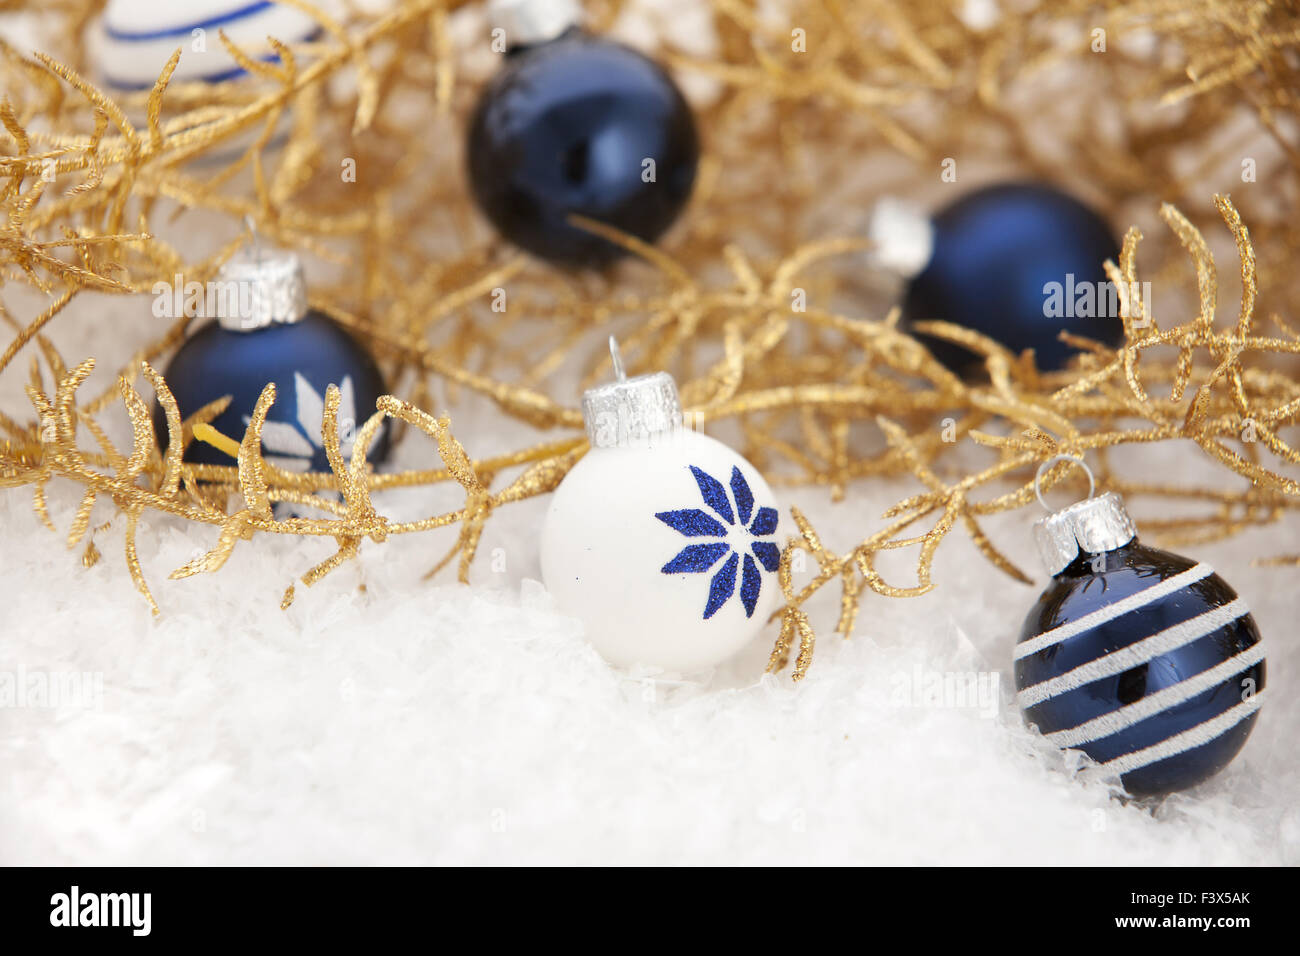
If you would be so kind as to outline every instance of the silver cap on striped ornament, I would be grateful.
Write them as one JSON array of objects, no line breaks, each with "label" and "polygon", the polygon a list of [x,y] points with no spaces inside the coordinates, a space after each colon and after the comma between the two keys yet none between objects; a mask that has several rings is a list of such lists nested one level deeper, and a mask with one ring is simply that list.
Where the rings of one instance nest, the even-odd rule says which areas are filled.
[{"label": "silver cap on striped ornament", "polygon": [[1034,537],[1045,568],[1053,577],[1068,566],[1080,554],[1096,554],[1114,550],[1130,542],[1136,535],[1136,527],[1118,494],[1108,492],[1096,497],[1090,497],[1036,521],[1034,525]]}]

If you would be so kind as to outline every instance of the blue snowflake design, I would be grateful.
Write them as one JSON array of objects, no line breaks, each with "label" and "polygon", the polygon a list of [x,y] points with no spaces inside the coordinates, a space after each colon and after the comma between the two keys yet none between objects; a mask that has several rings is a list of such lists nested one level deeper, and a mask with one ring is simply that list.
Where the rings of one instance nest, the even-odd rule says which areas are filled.
[{"label": "blue snowflake design", "polygon": [[778,513],[775,508],[764,506],[755,510],[755,500],[749,485],[739,469],[734,466],[730,478],[730,497],[723,484],[703,470],[692,465],[690,469],[700,490],[704,503],[714,514],[701,509],[687,509],[659,512],[654,516],[686,537],[721,538],[721,541],[688,545],[660,569],[663,574],[706,573],[725,558],[723,565],[712,578],[708,599],[703,616],[707,621],[736,593],[737,576],[740,571],[740,599],[747,617],[752,617],[759,597],[761,585],[760,565],[769,572],[776,572],[780,561],[780,550],[773,541],[750,541],[751,553],[741,554],[727,541],[730,526],[741,525],[755,538],[772,537],[777,529]]}]

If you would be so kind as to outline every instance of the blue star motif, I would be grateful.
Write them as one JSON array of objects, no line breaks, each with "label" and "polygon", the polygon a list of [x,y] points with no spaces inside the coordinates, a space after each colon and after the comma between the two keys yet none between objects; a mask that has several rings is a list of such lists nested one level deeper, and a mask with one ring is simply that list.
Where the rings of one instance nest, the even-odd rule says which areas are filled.
[{"label": "blue star motif", "polygon": [[[701,573],[711,570],[720,560],[726,559],[721,568],[712,578],[708,600],[703,614],[704,620],[711,617],[735,594],[738,572],[742,566],[742,556],[727,540],[730,527],[738,524],[756,539],[775,535],[779,515],[775,508],[766,506],[755,509],[755,499],[747,482],[739,469],[734,466],[730,480],[731,496],[719,481],[693,464],[691,469],[705,504],[714,514],[698,509],[686,509],[655,513],[655,517],[686,537],[719,538],[724,540],[714,542],[688,545],[661,569],[663,574]],[[752,617],[759,597],[761,584],[760,565],[769,572],[776,572],[780,561],[780,550],[773,541],[751,541],[749,553],[743,554],[740,595],[747,617]]]}]

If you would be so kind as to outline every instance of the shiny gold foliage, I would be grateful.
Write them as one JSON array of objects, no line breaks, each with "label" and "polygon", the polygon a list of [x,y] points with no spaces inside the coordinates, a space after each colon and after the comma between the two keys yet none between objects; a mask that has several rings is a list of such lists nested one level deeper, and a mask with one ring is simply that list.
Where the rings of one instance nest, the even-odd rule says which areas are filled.
[{"label": "shiny gold foliage", "polygon": [[[1300,22],[1287,5],[1251,0],[1002,3],[1013,12],[992,25],[973,20],[968,3],[792,2],[780,16],[745,0],[710,0],[700,21],[717,39],[708,55],[664,40],[658,51],[692,86],[706,147],[695,197],[683,223],[657,248],[582,222],[630,248],[631,260],[606,275],[567,274],[527,260],[495,239],[471,210],[461,169],[461,129],[482,77],[495,66],[485,27],[456,29],[457,0],[403,0],[384,12],[324,16],[304,0],[283,0],[320,20],[320,39],[290,47],[272,40],[277,62],[218,37],[249,75],[217,86],[173,82],[179,49],[152,90],[115,101],[96,88],[83,37],[99,2],[9,3],[37,14],[50,38],[49,56],[0,47],[3,318],[14,334],[0,358],[0,373],[17,374],[19,353],[30,352],[29,408],[0,410],[0,485],[31,487],[36,511],[53,529],[44,491],[54,477],[79,482],[85,494],[66,537],[71,548],[87,540],[97,502],[124,514],[126,559],[136,587],[157,611],[135,550],[138,522],[159,511],[217,530],[215,544],[172,577],[219,570],[239,542],[263,533],[332,536],[336,553],[300,576],[310,586],[356,554],[364,541],[458,525],[458,539],[434,571],[453,561],[466,581],[484,526],[497,508],[551,491],[586,448],[571,382],[606,375],[601,342],[617,332],[632,371],[672,370],[695,422],[733,430],[746,454],[777,484],[822,486],[838,501],[854,481],[911,475],[921,490],[887,510],[885,526],[835,554],[798,509],[778,577],[786,602],[769,667],[807,673],[815,643],[809,600],[831,583],[841,590],[838,634],[850,635],[865,593],[909,597],[932,589],[935,550],[957,528],[1006,574],[1028,580],[982,530],[985,517],[1031,503],[1034,468],[1054,455],[1091,453],[1104,488],[1212,506],[1210,514],[1143,522],[1168,539],[1205,540],[1278,519],[1300,503],[1296,448],[1284,435],[1300,415],[1296,306],[1300,299],[1300,148],[1294,124],[1300,87]],[[1121,288],[1128,341],[1117,351],[1085,340],[1072,368],[1051,374],[970,331],[933,322],[926,329],[981,353],[987,374],[967,382],[954,377],[899,327],[892,296],[865,281],[865,210],[885,193],[935,200],[944,159],[956,159],[961,189],[997,174],[1056,181],[1098,203],[1116,222],[1164,220],[1147,238],[1130,228],[1111,274]],[[345,460],[332,388],[321,425],[330,474],[284,473],[260,455],[260,430],[276,393],[268,384],[244,436],[221,436],[210,427],[221,401],[183,421],[155,367],[186,334],[191,318],[159,328],[146,303],[156,282],[208,279],[241,242],[245,216],[268,239],[333,267],[312,300],[370,343],[402,398],[383,397]],[[84,396],[92,343],[66,361],[45,332],[92,291],[140,298],[139,347],[111,390]],[[1190,439],[1225,470],[1213,488],[1133,480],[1110,469],[1109,448]],[[452,404],[474,394],[540,434],[515,453],[472,459],[446,416],[430,413],[436,393]],[[439,456],[441,468],[376,474],[366,449],[386,417]],[[392,487],[455,483],[464,505],[414,521],[389,520],[374,496]],[[1234,241],[1242,285],[1236,316],[1221,321],[1213,244]],[[194,215],[226,227],[214,251],[194,259],[175,240]],[[915,549],[913,580],[891,584],[875,566],[883,551]],[[184,465],[183,447],[198,439],[228,450],[230,467]],[[104,416],[120,402],[132,422],[130,447],[115,446]],[[168,432],[159,453],[141,379],[165,410]],[[588,5],[597,32],[621,23],[622,3]],[[276,519],[273,502],[307,504],[326,517]],[[1045,486],[1070,477],[1057,466]]]}]

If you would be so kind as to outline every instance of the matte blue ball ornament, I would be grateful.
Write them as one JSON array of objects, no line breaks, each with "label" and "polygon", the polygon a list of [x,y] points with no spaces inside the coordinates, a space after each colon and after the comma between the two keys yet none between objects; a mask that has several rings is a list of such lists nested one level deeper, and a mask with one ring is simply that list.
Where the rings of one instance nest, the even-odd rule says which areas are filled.
[{"label": "matte blue ball ornament", "polygon": [[534,255],[564,267],[603,267],[624,254],[624,248],[567,221],[574,214],[611,226],[647,242],[654,242],[676,219],[690,197],[700,151],[690,108],[668,74],[656,63],[628,47],[584,33],[576,26],[578,9],[570,0],[510,0],[493,4],[494,19],[507,44],[504,65],[483,92],[472,115],[467,141],[467,162],[471,191],[481,210],[505,238]]},{"label": "matte blue ball ornament", "polygon": [[[205,323],[184,342],[163,373],[183,419],[226,394],[232,397],[227,409],[210,423],[218,432],[240,441],[264,387],[273,381],[277,394],[262,431],[262,450],[266,461],[288,471],[331,471],[322,437],[325,394],[331,384],[340,388],[339,431],[344,459],[352,456],[356,432],[375,410],[377,399],[387,391],[382,375],[366,349],[327,315],[308,308],[300,263],[291,253],[256,253],[227,262],[213,287],[216,318]],[[234,465],[227,453],[196,439],[187,446],[183,460],[199,464]],[[387,421],[368,450],[367,460],[378,465],[388,456],[389,438]],[[154,426],[159,442],[165,445],[168,436],[163,410],[154,406]]]},{"label": "matte blue ball ornament", "polygon": [[1136,797],[1160,796],[1195,786],[1222,770],[1242,748],[1255,723],[1265,682],[1265,660],[1257,626],[1244,602],[1208,565],[1138,543],[1133,522],[1115,493],[1093,497],[1088,498],[1036,522],[1035,538],[1052,581],[1027,616],[1013,658],[1018,704],[1025,719],[1059,747],[1081,750],[1107,772],[1118,776],[1127,792]]},{"label": "matte blue ball ornament", "polygon": [[[1118,261],[1120,246],[1106,221],[1089,207],[1053,187],[1037,184],[1013,183],[987,187],[966,195],[933,216],[924,266],[910,280],[903,301],[903,321],[942,320],[980,332],[1016,353],[1033,348],[1038,367],[1047,371],[1063,367],[1076,350],[1057,338],[1063,330],[1113,346],[1124,339],[1117,298],[1103,268],[1104,260]],[[918,335],[941,363],[959,374],[968,371],[980,358],[965,348],[932,336]]]}]

